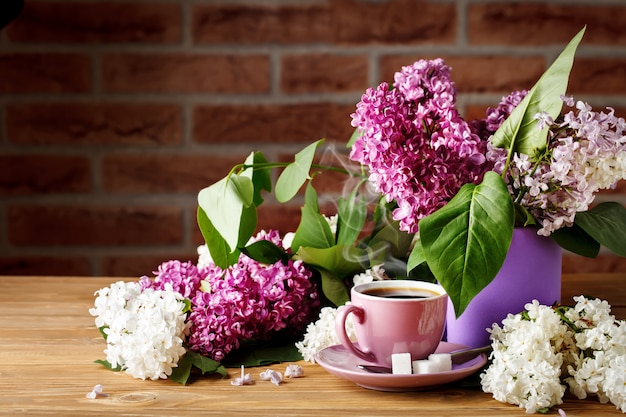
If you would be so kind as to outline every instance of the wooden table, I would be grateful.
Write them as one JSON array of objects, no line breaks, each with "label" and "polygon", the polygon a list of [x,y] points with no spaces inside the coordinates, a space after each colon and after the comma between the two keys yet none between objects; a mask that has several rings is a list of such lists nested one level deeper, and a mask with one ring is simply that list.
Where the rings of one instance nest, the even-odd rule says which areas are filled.
[{"label": "wooden table", "polygon": [[[125,374],[111,372],[92,361],[105,358],[103,351],[105,344],[87,310],[93,305],[95,290],[109,285],[120,278],[0,277],[0,414],[14,415],[59,416],[129,416],[148,415],[171,416],[244,415],[267,416],[402,416],[409,415],[432,416],[525,416],[524,410],[512,405],[500,403],[478,389],[467,389],[455,384],[423,392],[391,393],[371,391],[331,375],[318,365],[301,362],[306,376],[277,385],[266,383],[237,387],[231,385],[229,379],[213,376],[202,378],[185,387],[167,380],[155,381],[142,381]],[[626,274],[564,275],[564,302],[579,293],[591,294],[610,301],[618,318],[626,318]],[[601,405],[596,399],[580,400],[568,397],[561,407],[570,416],[622,415],[612,404]],[[108,396],[90,400],[85,396],[97,384],[102,384]],[[258,373],[264,369],[254,368],[249,370],[258,382]],[[271,367],[284,372],[285,364]],[[239,371],[231,368],[230,375],[235,377]]]}]

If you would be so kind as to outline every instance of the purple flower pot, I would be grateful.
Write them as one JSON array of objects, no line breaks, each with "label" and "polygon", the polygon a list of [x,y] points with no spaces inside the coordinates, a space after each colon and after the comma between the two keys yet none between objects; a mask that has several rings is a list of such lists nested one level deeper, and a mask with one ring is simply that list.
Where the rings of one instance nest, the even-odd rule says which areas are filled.
[{"label": "purple flower pot", "polygon": [[516,314],[523,310],[526,303],[536,299],[542,304],[550,305],[561,300],[561,282],[562,248],[551,239],[537,235],[535,228],[515,228],[511,245],[502,267],[492,282],[473,299],[460,317],[456,319],[452,303],[448,302],[446,336],[446,341],[474,347],[490,344],[487,328],[491,328],[493,323],[500,323],[509,313]]}]

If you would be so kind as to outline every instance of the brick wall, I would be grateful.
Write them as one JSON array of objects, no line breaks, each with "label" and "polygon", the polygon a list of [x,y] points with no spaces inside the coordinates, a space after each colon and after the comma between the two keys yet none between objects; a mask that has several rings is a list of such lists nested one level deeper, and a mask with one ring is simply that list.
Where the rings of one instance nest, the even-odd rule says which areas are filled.
[{"label": "brick wall", "polygon": [[[196,259],[195,248],[202,240],[195,223],[196,191],[225,175],[229,168],[254,150],[261,150],[273,160],[324,136],[331,143],[343,143],[351,133],[349,116],[365,88],[392,79],[393,72],[419,58],[444,57],[452,69],[464,115],[476,118],[511,90],[530,87],[582,25],[589,26],[573,69],[570,92],[596,106],[614,106],[618,114],[626,117],[626,7],[620,0],[539,1],[513,2],[506,0],[172,0],[27,0],[22,15],[0,32],[0,274],[47,274],[136,276],[150,273],[163,259]],[[564,271],[626,271],[626,261],[604,253],[596,261],[567,255]],[[269,202],[261,209],[261,225],[292,230],[299,216],[298,206],[278,206]],[[626,184],[600,197],[626,202]]]}]

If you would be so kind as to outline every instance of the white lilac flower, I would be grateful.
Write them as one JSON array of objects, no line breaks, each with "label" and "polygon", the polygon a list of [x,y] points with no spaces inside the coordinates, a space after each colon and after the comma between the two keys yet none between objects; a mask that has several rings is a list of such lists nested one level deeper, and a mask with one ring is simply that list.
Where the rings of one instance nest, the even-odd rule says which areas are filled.
[{"label": "white lilac flower", "polygon": [[502,326],[494,324],[491,330],[493,352],[491,356],[492,363],[481,376],[481,383],[485,392],[491,392],[496,399],[523,407],[527,413],[543,411],[562,402],[565,386],[569,386],[569,391],[581,400],[593,395],[602,403],[611,402],[619,409],[626,413],[626,322],[614,318],[610,313],[610,306],[606,301],[579,296],[574,298],[576,305],[570,308],[562,306],[556,307],[542,306],[536,300],[526,305],[523,313],[509,316],[502,321]]},{"label": "white lilac flower", "polygon": [[338,221],[338,215],[336,214],[334,215],[328,216],[324,215],[324,217],[328,223],[330,227],[331,231],[333,235],[336,234]]},{"label": "white lilac flower", "polygon": [[565,389],[560,382],[560,374],[563,356],[555,351],[555,343],[563,339],[568,327],[560,323],[558,315],[549,307],[541,305],[535,300],[526,305],[527,315],[525,319],[520,315],[510,315],[502,321],[502,327],[495,323],[491,330],[492,348],[493,346],[492,363],[481,376],[481,383],[484,391],[492,393],[495,399],[518,405],[530,413],[562,403],[562,399]]},{"label": "white lilac flower", "polygon": [[360,284],[372,282],[376,280],[382,280],[387,279],[386,274],[385,276],[385,271],[382,265],[376,265],[370,269],[366,269],[363,273],[357,274],[353,277],[353,285],[355,286]]},{"label": "white lilac flower", "polygon": [[136,378],[145,379],[164,379],[171,375],[172,368],[177,366],[179,358],[185,353],[183,342],[188,330],[186,322],[185,305],[180,295],[172,290],[171,286],[163,290],[147,288],[142,291],[139,283],[133,282],[126,283],[118,282],[109,287],[98,290],[94,308],[89,311],[95,317],[96,325],[101,328],[106,336],[107,346],[105,350],[106,359],[113,368],[117,367]]},{"label": "white lilac flower", "polygon": [[[340,343],[335,330],[335,320],[338,309],[331,307],[323,307],[320,312],[319,318],[316,322],[308,324],[303,340],[294,344],[302,355],[304,360],[315,363],[315,355],[323,349]],[[354,340],[356,337],[353,322],[350,318],[346,322],[346,331],[349,337]]]},{"label": "white lilac flower", "polygon": [[206,244],[204,244],[197,247],[198,259],[197,265],[198,269],[206,268],[214,265],[213,259]]},{"label": "white lilac flower", "polygon": [[624,413],[626,410],[626,354],[613,357],[609,362],[605,374],[604,388],[609,400],[619,409]]},{"label": "white lilac flower", "polygon": [[546,112],[545,111],[541,111],[534,116],[534,119],[538,121],[539,127],[541,129],[551,126],[554,122],[553,118]]},{"label": "white lilac flower", "polygon": [[139,283],[134,282],[126,283],[122,280],[112,284],[108,287],[103,288],[95,292],[96,298],[94,302],[94,308],[89,309],[89,313],[95,317],[95,323],[98,328],[110,325],[119,311],[123,310],[129,300],[141,292],[141,287]]}]

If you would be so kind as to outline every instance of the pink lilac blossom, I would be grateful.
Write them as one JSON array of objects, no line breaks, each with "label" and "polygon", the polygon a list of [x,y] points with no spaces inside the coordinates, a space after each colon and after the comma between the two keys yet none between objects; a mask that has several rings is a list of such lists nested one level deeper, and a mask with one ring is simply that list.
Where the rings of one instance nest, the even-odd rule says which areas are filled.
[{"label": "pink lilac blossom", "polygon": [[142,289],[150,288],[159,290],[163,290],[166,284],[170,284],[173,290],[186,298],[191,298],[200,287],[200,283],[206,271],[200,269],[195,265],[190,262],[183,262],[176,260],[173,260],[162,263],[158,268],[158,270],[153,272],[155,275],[154,281],[146,276],[140,277],[140,282]]},{"label": "pink lilac blossom", "polygon": [[[273,334],[283,330],[297,332],[302,330],[317,311],[319,301],[315,285],[311,279],[312,274],[301,261],[289,261],[285,264],[279,261],[271,265],[265,265],[253,260],[242,254],[236,264],[224,270],[216,266],[207,268],[203,287],[206,291],[198,291],[192,299],[192,308],[189,318],[191,325],[190,336],[188,342],[190,349],[220,361],[231,351],[240,347],[242,342],[249,340],[266,340]],[[260,232],[256,239],[266,239],[282,247],[278,231]]]},{"label": "pink lilac blossom", "polygon": [[469,124],[462,119],[455,106],[455,87],[450,78],[450,69],[441,59],[421,60],[395,74],[394,89],[389,89],[388,83],[382,83],[375,89],[371,88],[366,91],[352,116],[352,125],[361,132],[360,138],[353,144],[350,158],[369,167],[369,179],[377,191],[382,193],[388,201],[396,200],[398,207],[393,213],[394,219],[399,220],[401,229],[410,232],[417,232],[417,222],[421,219],[447,203],[465,183],[478,183],[488,166],[485,159],[486,142],[472,131]]},{"label": "pink lilac blossom", "polygon": [[[576,102],[571,98],[563,97],[565,104],[570,107],[575,106],[576,111],[571,110],[558,119],[553,121],[540,113],[537,117],[538,122],[549,129],[547,152],[540,156],[536,162],[527,155],[514,154],[511,165],[505,177],[512,195],[516,202],[527,208],[540,225],[538,234],[548,236],[556,230],[572,225],[578,212],[587,211],[594,200],[597,191],[613,187],[620,179],[626,179],[626,127],[624,119],[615,117],[613,109],[608,108],[608,113],[600,112],[593,112],[589,105],[580,101]],[[494,166],[494,171],[502,174],[507,156],[506,150],[490,146],[486,157]],[[490,130],[497,129],[497,122]],[[499,118],[493,120],[505,120]]]}]

